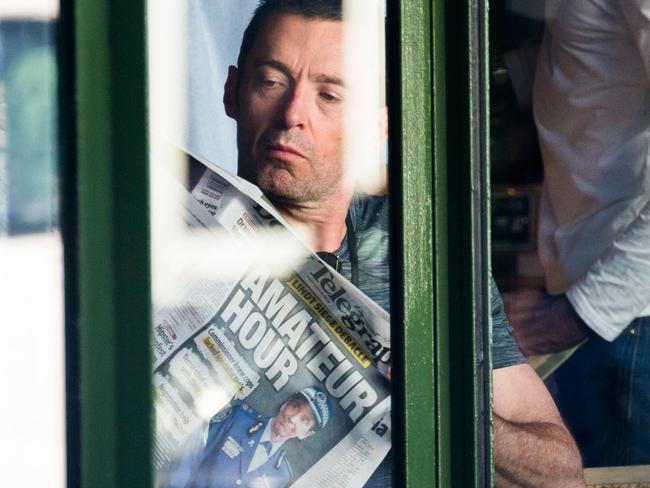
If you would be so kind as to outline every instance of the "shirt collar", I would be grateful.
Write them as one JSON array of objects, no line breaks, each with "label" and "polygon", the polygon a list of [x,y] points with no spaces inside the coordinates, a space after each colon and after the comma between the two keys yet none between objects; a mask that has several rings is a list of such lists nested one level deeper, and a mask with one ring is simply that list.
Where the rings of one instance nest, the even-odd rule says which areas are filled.
[{"label": "shirt collar", "polygon": [[271,444],[271,449],[269,455],[270,458],[284,443],[284,441],[275,443],[271,442],[271,425],[273,418],[270,418],[260,438],[259,443],[268,442]]}]

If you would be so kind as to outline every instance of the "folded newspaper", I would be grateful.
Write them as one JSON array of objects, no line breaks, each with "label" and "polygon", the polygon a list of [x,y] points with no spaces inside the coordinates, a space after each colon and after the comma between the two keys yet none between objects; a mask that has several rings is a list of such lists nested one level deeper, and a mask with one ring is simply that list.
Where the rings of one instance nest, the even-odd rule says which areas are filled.
[{"label": "folded newspaper", "polygon": [[[209,167],[179,205],[187,226],[206,230],[210,237],[202,252],[209,253],[212,241],[216,250],[225,238],[234,249],[257,249],[255,258],[243,259],[237,272],[198,278],[183,285],[183,293],[155,312],[153,326],[153,380],[156,427],[154,459],[157,487],[358,487],[364,484],[389,451],[391,443],[391,408],[390,385],[386,377],[390,360],[390,335],[388,314],[324,262],[298,238],[256,187],[193,156],[187,156]],[[248,245],[272,230],[302,249],[279,270],[273,254]]]}]

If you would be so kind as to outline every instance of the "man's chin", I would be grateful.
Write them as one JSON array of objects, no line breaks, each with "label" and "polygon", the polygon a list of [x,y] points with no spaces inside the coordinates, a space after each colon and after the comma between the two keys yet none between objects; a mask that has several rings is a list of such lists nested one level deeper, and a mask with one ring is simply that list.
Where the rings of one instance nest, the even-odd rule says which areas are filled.
[{"label": "man's chin", "polygon": [[299,204],[309,199],[305,199],[305,192],[298,189],[291,185],[281,184],[274,182],[269,183],[259,182],[258,186],[263,193],[274,203],[279,204]]},{"label": "man's chin", "polygon": [[303,178],[296,178],[293,174],[286,170],[274,168],[276,169],[268,173],[259,174],[256,179],[256,184],[264,194],[268,198],[275,204],[281,206],[302,206],[309,203],[322,201],[325,186],[316,188]]}]

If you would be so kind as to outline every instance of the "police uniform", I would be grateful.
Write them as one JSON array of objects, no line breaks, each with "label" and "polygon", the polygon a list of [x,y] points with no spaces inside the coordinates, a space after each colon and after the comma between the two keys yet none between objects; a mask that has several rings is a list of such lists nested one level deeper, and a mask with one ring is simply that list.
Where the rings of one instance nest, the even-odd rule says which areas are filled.
[{"label": "police uniform", "polygon": [[[264,442],[260,445],[260,440],[271,419],[260,415],[245,404],[241,404],[218,413],[210,420],[205,447],[193,456],[183,459],[168,484],[167,488],[235,488],[239,487],[258,488],[278,488],[287,486],[294,476],[286,458],[284,447],[273,451],[269,442]],[[265,462],[251,470],[251,462],[259,446],[264,450],[262,454],[258,453],[266,458]]]}]

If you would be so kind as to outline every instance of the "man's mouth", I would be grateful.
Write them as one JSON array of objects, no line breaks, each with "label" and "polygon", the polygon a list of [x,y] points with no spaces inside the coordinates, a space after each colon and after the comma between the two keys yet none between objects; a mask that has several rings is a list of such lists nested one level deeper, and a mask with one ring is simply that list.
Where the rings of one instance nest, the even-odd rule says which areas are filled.
[{"label": "man's mouth", "polygon": [[286,435],[290,429],[289,430],[288,422],[282,421],[284,420],[279,420],[278,425],[278,430],[281,434]]},{"label": "man's mouth", "polygon": [[277,144],[271,144],[266,146],[265,149],[271,157],[281,160],[287,160],[306,159],[304,155],[294,147],[275,143]]}]

